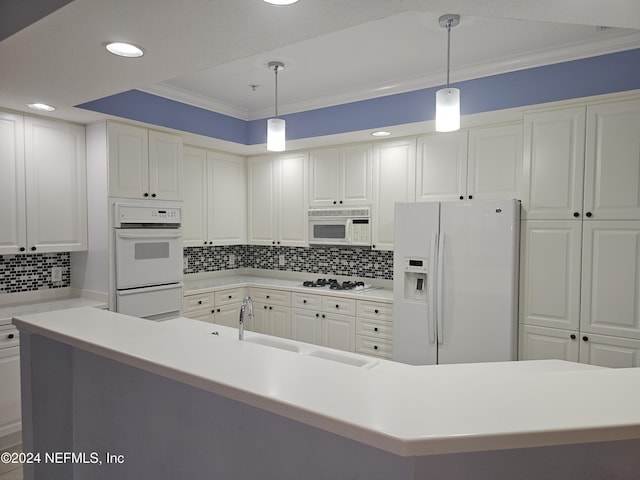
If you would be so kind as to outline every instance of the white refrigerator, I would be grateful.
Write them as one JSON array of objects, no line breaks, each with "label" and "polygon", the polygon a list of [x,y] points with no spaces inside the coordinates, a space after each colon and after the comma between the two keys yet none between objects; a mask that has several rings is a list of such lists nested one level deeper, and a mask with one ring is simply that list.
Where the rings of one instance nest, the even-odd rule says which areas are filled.
[{"label": "white refrigerator", "polygon": [[474,200],[466,202],[437,202],[397,203],[395,207],[394,261],[393,360],[418,365],[517,360],[517,311],[520,205],[517,200]]}]

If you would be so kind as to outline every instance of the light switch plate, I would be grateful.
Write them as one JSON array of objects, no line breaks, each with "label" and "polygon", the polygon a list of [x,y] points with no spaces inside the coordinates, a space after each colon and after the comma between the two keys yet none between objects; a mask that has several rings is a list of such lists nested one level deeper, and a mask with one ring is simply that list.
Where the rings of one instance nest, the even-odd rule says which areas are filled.
[{"label": "light switch plate", "polygon": [[61,282],[62,280],[62,267],[52,267],[51,270],[51,281],[54,282]]}]

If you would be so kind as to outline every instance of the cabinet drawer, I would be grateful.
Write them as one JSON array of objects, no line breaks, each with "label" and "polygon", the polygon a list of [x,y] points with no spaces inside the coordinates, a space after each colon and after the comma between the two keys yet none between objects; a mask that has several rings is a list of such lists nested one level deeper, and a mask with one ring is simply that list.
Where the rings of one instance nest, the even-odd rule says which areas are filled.
[{"label": "cabinet drawer", "polygon": [[250,294],[254,302],[272,305],[291,306],[291,291],[274,290],[255,288],[250,289]]},{"label": "cabinet drawer", "polygon": [[185,296],[183,300],[183,311],[185,314],[191,312],[207,308],[213,308],[214,304],[214,293],[212,292],[207,293]]},{"label": "cabinet drawer", "polygon": [[292,305],[293,307],[309,309],[318,310],[322,310],[322,296],[318,295],[299,293],[292,293]]},{"label": "cabinet drawer", "polygon": [[389,341],[375,339],[360,335],[356,335],[356,353],[358,353],[390,359],[392,358],[392,343]]},{"label": "cabinet drawer", "polygon": [[389,303],[371,302],[369,301],[357,300],[357,311],[356,315],[359,317],[364,317],[374,319],[386,320],[391,321],[392,315],[393,305]]},{"label": "cabinet drawer", "polygon": [[201,310],[187,312],[184,313],[184,317],[197,320],[213,323],[215,316],[213,312],[212,314],[213,309],[205,309]]},{"label": "cabinet drawer", "polygon": [[392,324],[390,321],[369,319],[360,317],[356,317],[356,334],[368,336],[373,338],[391,341],[392,339]]},{"label": "cabinet drawer", "polygon": [[345,298],[339,297],[334,297],[322,296],[322,311],[329,313],[338,313],[338,314],[355,316],[356,301],[352,299]]},{"label": "cabinet drawer", "polygon": [[0,326],[0,349],[7,348],[19,345],[19,333],[16,327],[11,324]]},{"label": "cabinet drawer", "polygon": [[243,287],[236,288],[230,289],[215,292],[214,299],[214,304],[217,306],[221,306],[230,304],[235,303],[240,303],[247,294],[248,293],[247,288]]}]

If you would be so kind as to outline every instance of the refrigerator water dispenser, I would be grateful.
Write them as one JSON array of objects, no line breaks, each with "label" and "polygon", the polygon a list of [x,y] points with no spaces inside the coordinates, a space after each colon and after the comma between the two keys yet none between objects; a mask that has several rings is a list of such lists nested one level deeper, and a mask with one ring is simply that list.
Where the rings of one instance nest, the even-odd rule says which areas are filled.
[{"label": "refrigerator water dispenser", "polygon": [[404,274],[404,299],[425,302],[427,301],[427,258],[411,257],[405,257]]}]

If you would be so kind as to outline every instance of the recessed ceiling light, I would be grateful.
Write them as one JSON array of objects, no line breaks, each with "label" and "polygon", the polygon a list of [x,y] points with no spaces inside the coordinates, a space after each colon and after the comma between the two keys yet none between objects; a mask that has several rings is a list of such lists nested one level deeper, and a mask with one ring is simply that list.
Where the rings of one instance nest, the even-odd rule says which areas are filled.
[{"label": "recessed ceiling light", "polygon": [[33,103],[26,105],[30,108],[41,111],[46,111],[50,112],[55,110],[55,107],[42,103]]},{"label": "recessed ceiling light", "polygon": [[391,132],[387,131],[376,131],[370,134],[375,137],[383,137],[390,136],[391,134]]},{"label": "recessed ceiling light", "polygon": [[264,2],[275,5],[290,5],[295,3],[299,0],[263,0]]},{"label": "recessed ceiling light", "polygon": [[131,58],[135,58],[143,56],[144,52],[141,48],[135,45],[127,43],[121,42],[111,42],[105,44],[105,48],[111,53],[119,56]]}]

